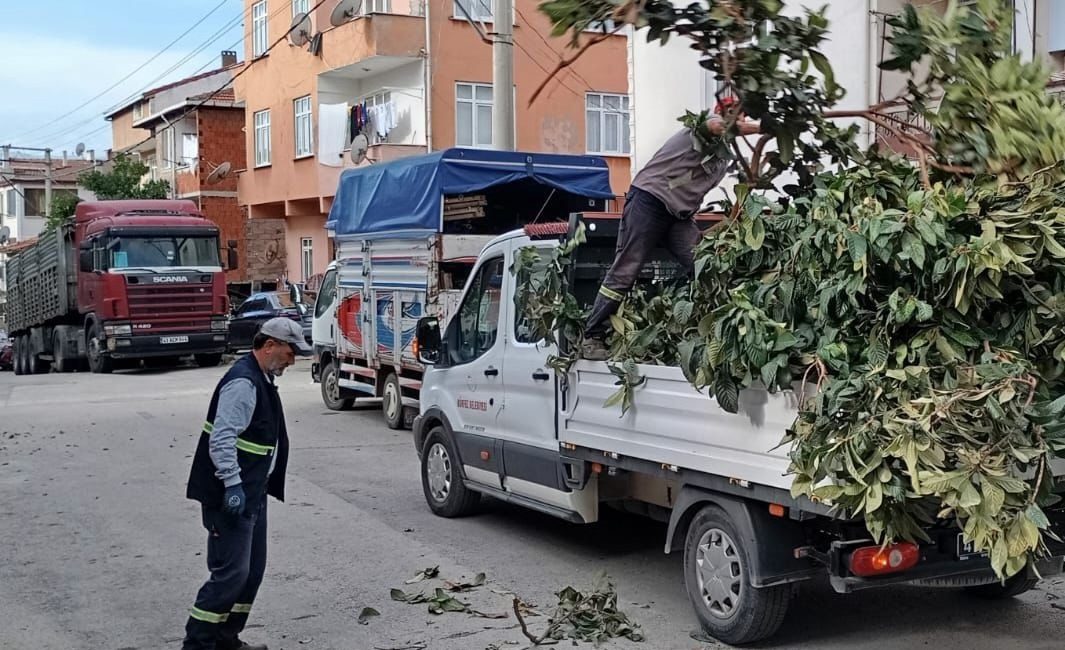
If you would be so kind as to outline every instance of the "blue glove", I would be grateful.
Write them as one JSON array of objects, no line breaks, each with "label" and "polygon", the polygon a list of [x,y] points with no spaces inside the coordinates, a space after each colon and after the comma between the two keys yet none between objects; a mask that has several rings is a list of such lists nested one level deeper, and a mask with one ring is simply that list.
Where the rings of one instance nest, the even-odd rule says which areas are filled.
[{"label": "blue glove", "polygon": [[246,500],[242,485],[238,484],[226,488],[222,508],[223,512],[229,515],[236,516],[242,515],[245,509]]}]

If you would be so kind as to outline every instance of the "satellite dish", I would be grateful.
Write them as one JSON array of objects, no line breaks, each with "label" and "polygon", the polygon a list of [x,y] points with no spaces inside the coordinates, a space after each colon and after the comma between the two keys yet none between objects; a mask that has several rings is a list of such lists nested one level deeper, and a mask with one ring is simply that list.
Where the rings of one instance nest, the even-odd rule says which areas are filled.
[{"label": "satellite dish", "polygon": [[212,170],[205,180],[206,184],[216,184],[227,177],[232,167],[230,162],[226,161],[221,163]]},{"label": "satellite dish", "polygon": [[79,142],[75,148],[75,155],[79,157],[83,155],[86,149],[84,142]]},{"label": "satellite dish", "polygon": [[294,17],[288,34],[288,38],[291,45],[301,47],[309,41],[312,35],[312,24],[309,15],[305,13],[300,13]]},{"label": "satellite dish", "polygon": [[352,141],[350,149],[350,157],[353,163],[357,165],[362,163],[365,160],[369,145],[367,137],[363,134],[358,134]]},{"label": "satellite dish", "polygon": [[362,0],[340,0],[330,15],[330,22],[334,27],[338,27],[349,21],[358,15],[362,7]]},{"label": "satellite dish", "polygon": [[8,226],[0,227],[0,245],[7,243],[10,237],[10,229]]}]

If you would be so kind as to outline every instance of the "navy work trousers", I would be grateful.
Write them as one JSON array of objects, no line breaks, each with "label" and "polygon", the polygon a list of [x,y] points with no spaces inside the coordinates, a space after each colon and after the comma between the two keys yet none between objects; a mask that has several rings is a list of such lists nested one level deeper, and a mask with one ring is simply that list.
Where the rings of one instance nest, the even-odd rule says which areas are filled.
[{"label": "navy work trousers", "polygon": [[203,523],[208,532],[207,561],[210,577],[199,591],[187,622],[183,650],[227,650],[238,646],[237,637],[243,630],[264,574],[267,554],[267,501],[265,494],[255,507],[239,516],[228,515],[219,510],[203,507]]},{"label": "navy work trousers", "polygon": [[627,195],[617,239],[616,257],[603,282],[586,325],[586,337],[602,339],[606,337],[610,316],[616,312],[621,302],[634,285],[643,266],[656,248],[664,246],[681,265],[685,273],[690,275],[693,270],[694,250],[701,237],[701,233],[693,218],[680,219],[673,215],[657,197],[634,186]]}]

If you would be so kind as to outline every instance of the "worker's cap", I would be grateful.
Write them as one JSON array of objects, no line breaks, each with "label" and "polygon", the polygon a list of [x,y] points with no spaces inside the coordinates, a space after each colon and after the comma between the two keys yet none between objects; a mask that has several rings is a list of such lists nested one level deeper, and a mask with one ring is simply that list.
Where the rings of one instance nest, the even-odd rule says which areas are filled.
[{"label": "worker's cap", "polygon": [[288,343],[296,354],[302,356],[310,356],[313,349],[306,343],[301,325],[291,319],[283,317],[276,317],[264,322],[259,331],[263,335],[281,342]]}]

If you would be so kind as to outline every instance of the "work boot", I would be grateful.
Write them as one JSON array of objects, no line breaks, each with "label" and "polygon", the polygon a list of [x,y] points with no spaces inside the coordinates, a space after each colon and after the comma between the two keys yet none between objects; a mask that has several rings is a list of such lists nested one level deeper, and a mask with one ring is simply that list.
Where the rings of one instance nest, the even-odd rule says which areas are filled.
[{"label": "work boot", "polygon": [[234,642],[228,642],[230,643],[220,642],[217,645],[217,650],[268,650],[268,646],[264,644],[250,644],[239,639]]},{"label": "work boot", "polygon": [[606,361],[609,357],[609,351],[604,340],[599,338],[589,337],[583,341],[581,349],[581,358],[593,361]]}]

